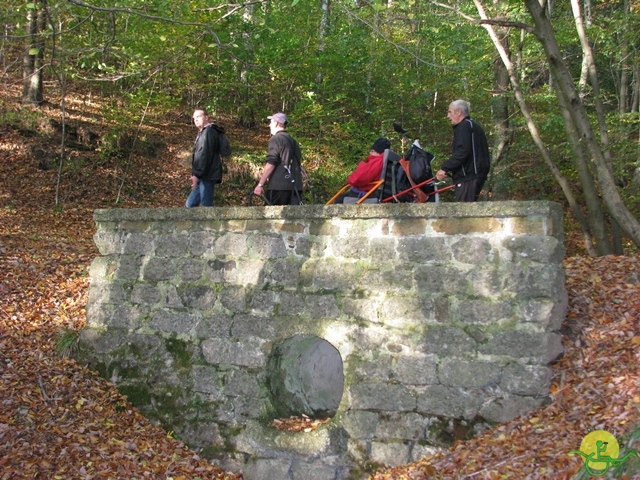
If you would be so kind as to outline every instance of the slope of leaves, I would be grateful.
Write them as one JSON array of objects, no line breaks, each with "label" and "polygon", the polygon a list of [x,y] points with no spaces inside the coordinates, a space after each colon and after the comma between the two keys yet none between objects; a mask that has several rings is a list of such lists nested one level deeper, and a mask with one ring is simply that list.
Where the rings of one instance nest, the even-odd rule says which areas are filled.
[{"label": "slope of leaves", "polygon": [[[84,326],[89,264],[98,253],[91,238],[95,230],[92,218],[93,209],[111,206],[121,179],[125,178],[123,207],[182,206],[188,172],[176,154],[190,147],[194,131],[186,125],[169,125],[161,132],[169,144],[160,158],[133,157],[131,166],[109,162],[87,162],[86,168],[63,171],[61,182],[62,209],[55,209],[56,171],[40,171],[28,151],[28,139],[12,128],[0,127],[0,358],[0,480],[18,478],[104,479],[154,478],[217,479],[241,477],[221,471],[144,418],[108,382],[87,369],[55,354],[56,339],[63,328],[78,331]],[[640,381],[638,366],[640,355],[640,261],[638,257],[570,258],[565,263],[570,308],[564,326],[565,355],[556,362],[550,404],[534,413],[499,426],[470,441],[459,442],[447,452],[410,465],[379,471],[371,479],[484,478],[568,478],[581,467],[581,458],[570,455],[590,429],[603,429],[621,437],[640,423]],[[151,184],[153,194],[141,195]]]}]

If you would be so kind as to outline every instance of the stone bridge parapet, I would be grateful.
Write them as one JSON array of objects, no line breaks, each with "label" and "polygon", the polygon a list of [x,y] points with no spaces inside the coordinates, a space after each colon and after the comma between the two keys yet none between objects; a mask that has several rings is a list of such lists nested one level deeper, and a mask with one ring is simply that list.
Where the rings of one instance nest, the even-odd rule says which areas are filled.
[{"label": "stone bridge parapet", "polygon": [[[112,381],[146,415],[228,470],[242,470],[246,480],[333,480],[356,478],[374,466],[406,464],[498,422],[505,422],[540,407],[548,398],[552,361],[563,352],[559,330],[567,305],[562,264],[564,255],[561,206],[547,201],[424,204],[97,210],[95,241],[101,253],[92,264],[86,328],[82,331],[80,359]],[[276,418],[303,414],[332,420],[310,433],[282,432],[268,425]]]}]

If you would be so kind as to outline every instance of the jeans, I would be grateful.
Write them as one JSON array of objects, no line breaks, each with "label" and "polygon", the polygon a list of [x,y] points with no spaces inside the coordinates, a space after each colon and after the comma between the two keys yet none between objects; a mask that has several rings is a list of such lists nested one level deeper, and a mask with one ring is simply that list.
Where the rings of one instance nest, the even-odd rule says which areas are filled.
[{"label": "jeans", "polygon": [[200,180],[195,189],[191,190],[186,202],[186,207],[188,208],[200,206],[213,206],[214,194],[214,181],[206,181]]}]

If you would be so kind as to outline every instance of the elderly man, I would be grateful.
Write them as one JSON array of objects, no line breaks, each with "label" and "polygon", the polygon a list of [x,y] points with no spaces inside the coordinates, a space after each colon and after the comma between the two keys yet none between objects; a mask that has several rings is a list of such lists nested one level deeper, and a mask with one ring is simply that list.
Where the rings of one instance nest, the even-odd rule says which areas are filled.
[{"label": "elderly man", "polygon": [[449,159],[444,163],[436,174],[437,180],[442,180],[446,175],[450,175],[455,185],[455,200],[461,202],[476,202],[478,198],[489,172],[490,160],[488,145],[486,136],[481,126],[470,118],[469,105],[465,100],[455,100],[449,106],[447,116],[453,126],[454,134],[452,145],[452,153]]},{"label": "elderly man", "polygon": [[264,195],[264,186],[268,183],[268,190],[266,194],[267,201],[272,205],[288,205],[301,203],[302,180],[301,171],[301,150],[299,144],[286,130],[288,119],[284,113],[279,112],[267,117],[270,121],[270,131],[272,136],[269,141],[265,167],[258,184],[254,190],[254,195]]}]

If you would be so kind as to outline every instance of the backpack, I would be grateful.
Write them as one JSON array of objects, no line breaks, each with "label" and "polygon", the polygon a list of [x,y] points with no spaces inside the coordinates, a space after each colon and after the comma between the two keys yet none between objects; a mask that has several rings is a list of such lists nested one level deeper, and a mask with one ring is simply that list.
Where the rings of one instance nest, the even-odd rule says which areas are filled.
[{"label": "backpack", "polygon": [[392,196],[396,202],[410,202],[414,200],[411,194],[405,194],[399,197],[397,194],[411,187],[411,185],[400,163],[401,157],[394,152],[390,152],[387,159],[385,174],[385,180],[381,198],[387,198]]},{"label": "backpack", "polygon": [[433,178],[431,163],[435,157],[430,153],[425,151],[415,142],[410,148],[403,158],[389,158],[385,178],[385,188],[383,194],[383,199],[393,195],[396,202],[415,202],[436,201],[436,196],[428,195],[436,190],[433,181],[427,184],[419,187],[419,192],[414,190],[401,195],[396,194],[409,189],[413,186]]},{"label": "backpack", "polygon": [[210,127],[215,130],[218,134],[219,142],[219,155],[222,157],[228,157],[231,153],[231,149],[229,141],[225,133],[224,128],[215,124],[210,124]]},{"label": "backpack", "polygon": [[[406,155],[403,164],[403,173],[408,174],[410,178],[407,177],[407,181],[413,185],[417,185],[434,177],[431,164],[434,159],[434,155],[422,149],[416,140],[412,145]],[[434,182],[429,182],[413,192],[414,201],[422,202],[432,202],[436,201],[436,195],[429,195],[434,192],[436,188]]]},{"label": "backpack", "polygon": [[414,144],[410,148],[405,157],[409,162],[409,171],[411,178],[415,184],[418,184],[433,177],[431,163],[435,157],[430,153],[425,151],[421,148]]}]

